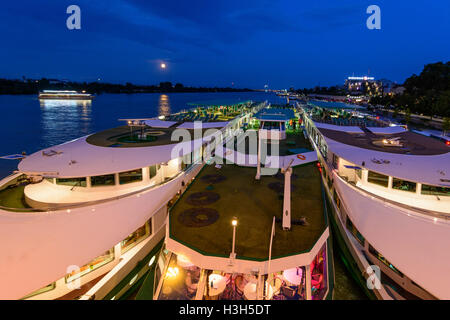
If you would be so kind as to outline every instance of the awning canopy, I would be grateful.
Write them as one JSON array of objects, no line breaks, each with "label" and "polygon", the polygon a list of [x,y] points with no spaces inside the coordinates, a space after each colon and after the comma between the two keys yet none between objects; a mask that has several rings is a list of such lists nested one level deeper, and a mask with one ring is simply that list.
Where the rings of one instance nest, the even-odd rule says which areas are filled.
[{"label": "awning canopy", "polygon": [[152,119],[154,120],[145,120],[144,123],[148,126],[156,128],[168,128],[172,126],[178,122],[174,121],[167,121],[156,119]]}]

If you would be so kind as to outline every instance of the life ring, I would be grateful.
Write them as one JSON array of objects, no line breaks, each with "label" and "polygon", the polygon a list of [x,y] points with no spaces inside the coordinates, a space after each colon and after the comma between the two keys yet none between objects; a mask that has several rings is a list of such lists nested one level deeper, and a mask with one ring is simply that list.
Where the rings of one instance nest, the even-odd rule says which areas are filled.
[{"label": "life ring", "polygon": [[299,155],[298,153],[297,158],[301,160],[305,160],[306,158],[304,155],[300,154]]}]

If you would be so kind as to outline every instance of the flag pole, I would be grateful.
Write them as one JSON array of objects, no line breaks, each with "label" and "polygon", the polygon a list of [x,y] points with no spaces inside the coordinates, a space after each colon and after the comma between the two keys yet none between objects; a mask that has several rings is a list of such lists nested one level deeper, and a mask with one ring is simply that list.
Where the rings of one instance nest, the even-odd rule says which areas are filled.
[{"label": "flag pole", "polygon": [[[269,250],[268,269],[267,271],[268,275],[267,281],[270,285],[271,277],[270,268],[271,264],[272,248],[273,240],[275,233],[275,217],[274,215],[273,220],[271,233],[270,240]],[[263,282],[263,293],[264,291],[263,297],[264,301],[267,296],[265,282]]]}]

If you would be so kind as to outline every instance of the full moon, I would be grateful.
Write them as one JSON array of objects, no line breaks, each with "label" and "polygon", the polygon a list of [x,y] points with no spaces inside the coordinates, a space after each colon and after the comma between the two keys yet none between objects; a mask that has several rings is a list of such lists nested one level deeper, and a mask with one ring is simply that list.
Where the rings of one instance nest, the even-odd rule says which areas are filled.
[{"label": "full moon", "polygon": [[166,64],[165,63],[161,63],[160,67],[163,69],[167,68],[166,67]]}]

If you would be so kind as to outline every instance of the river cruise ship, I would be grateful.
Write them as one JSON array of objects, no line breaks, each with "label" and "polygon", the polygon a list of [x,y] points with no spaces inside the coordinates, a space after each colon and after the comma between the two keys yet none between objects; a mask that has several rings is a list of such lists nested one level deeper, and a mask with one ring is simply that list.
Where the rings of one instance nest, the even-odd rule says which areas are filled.
[{"label": "river cruise ship", "polygon": [[216,149],[214,156],[209,159],[196,178],[170,209],[164,243],[160,253],[149,259],[150,270],[145,281],[137,292],[136,298],[164,300],[180,299],[191,300],[317,300],[333,298],[334,273],[331,242],[324,191],[316,153],[299,126],[299,116],[292,108],[272,107],[261,110],[251,117],[245,131],[234,137],[234,141]]},{"label": "river cruise ship", "polygon": [[213,107],[204,107],[163,117],[144,119],[121,119],[124,125],[89,135],[39,151],[26,157],[19,163],[17,171],[0,181],[0,237],[2,256],[0,267],[0,299],[102,299],[124,279],[164,238],[168,204],[180,195],[204,165],[204,155],[214,150],[217,143],[231,135],[232,131],[249,122],[249,117],[266,104],[246,102],[231,106]]},{"label": "river cruise ship", "polygon": [[50,99],[65,100],[69,99],[76,100],[91,100],[95,97],[93,95],[85,92],[85,91],[81,92],[70,90],[44,90],[40,92],[39,93],[39,99],[46,99],[44,100]]},{"label": "river cruise ship", "polygon": [[450,146],[443,141],[409,131],[403,126],[389,124],[374,117],[357,115],[347,110],[329,109],[312,105],[299,107],[309,139],[316,149],[322,172],[334,237],[340,246],[340,254],[368,296],[380,299],[450,299],[450,278],[447,273],[450,268],[450,254],[448,247],[450,240]]}]

